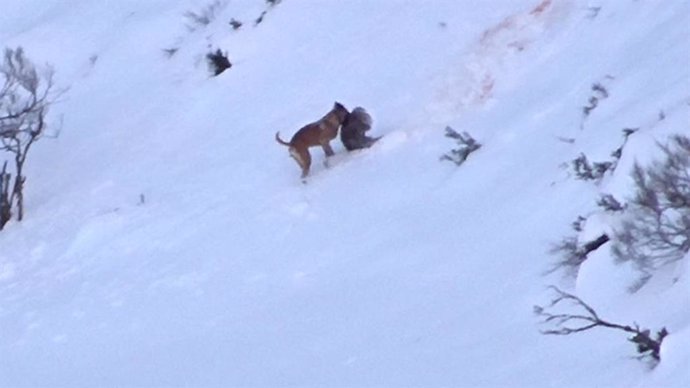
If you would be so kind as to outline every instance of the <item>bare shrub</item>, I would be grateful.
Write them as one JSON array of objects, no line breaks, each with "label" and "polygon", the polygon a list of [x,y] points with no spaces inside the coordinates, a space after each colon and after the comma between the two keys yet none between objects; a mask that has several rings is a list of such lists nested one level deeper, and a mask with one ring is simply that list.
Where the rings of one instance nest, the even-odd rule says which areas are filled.
[{"label": "bare shrub", "polygon": [[[11,218],[16,210],[16,220],[21,221],[24,215],[24,187],[27,180],[23,170],[32,145],[46,134],[47,127],[46,116],[51,105],[63,91],[55,91],[53,79],[54,71],[49,66],[40,72],[25,55],[21,47],[16,49],[5,49],[3,60],[0,64],[0,76],[2,83],[0,90],[0,149],[5,160],[0,181],[0,230]],[[7,168],[10,161],[11,170]]]},{"label": "bare shrub", "polygon": [[610,161],[598,162],[590,162],[587,157],[582,152],[578,158],[577,158],[572,161],[572,165],[575,176],[579,179],[586,180],[600,181],[604,177],[607,172],[613,172],[617,167],[619,161],[623,154],[624,148],[627,143],[629,136],[636,132],[639,128],[625,128],[622,130],[623,134],[623,141],[620,146],[610,153],[612,158]]},{"label": "bare shrub", "polygon": [[[621,226],[616,232],[613,247],[613,253],[618,262],[632,262],[642,273],[643,279],[648,279],[656,269],[682,259],[690,248],[690,138],[681,135],[671,136],[670,144],[658,144],[663,154],[663,160],[654,162],[645,168],[636,163],[632,172],[636,193],[630,201]],[[639,285],[644,285],[644,280]]]},{"label": "bare shrub", "polygon": [[8,162],[4,161],[2,172],[0,174],[0,230],[2,230],[7,222],[11,219],[12,215],[12,204],[10,195],[11,179],[11,175],[7,171],[7,166]]},{"label": "bare shrub", "polygon": [[623,137],[623,141],[621,145],[615,150],[610,154],[614,159],[614,169],[622,156],[624,148],[628,141],[630,136],[635,133],[640,129],[638,128],[622,128]]},{"label": "bare shrub", "polygon": [[606,211],[611,212],[620,212],[624,210],[626,206],[621,204],[613,195],[609,194],[603,194],[597,202],[597,205],[602,208]]},{"label": "bare shrub", "polygon": [[588,104],[582,108],[584,118],[588,117],[594,109],[598,106],[600,101],[609,97],[608,90],[600,83],[595,83],[591,86],[592,94],[588,100]]},{"label": "bare shrub", "polygon": [[458,166],[462,165],[470,154],[480,148],[481,144],[479,143],[466,132],[459,133],[447,125],[445,136],[457,141],[458,148],[452,150],[448,153],[441,156],[440,160],[445,160],[453,162]]},{"label": "bare shrub", "polygon": [[590,253],[598,249],[610,240],[609,236],[604,233],[599,236],[594,240],[582,242],[575,236],[566,237],[552,247],[548,253],[559,258],[546,273],[552,273],[558,270],[563,270],[567,276],[576,276],[578,270],[582,263],[586,261]]},{"label": "bare shrub", "polygon": [[585,129],[585,123],[594,110],[598,108],[603,100],[608,99],[610,95],[609,91],[605,85],[616,78],[608,74],[601,78],[601,81],[592,83],[591,88],[591,94],[587,100],[587,104],[581,107],[582,115],[580,125],[580,129]]},{"label": "bare shrub", "polygon": [[582,217],[584,216],[579,215],[575,221],[573,221],[571,225],[574,230],[578,232],[582,232],[587,219],[588,218]]},{"label": "bare shrub", "polygon": [[613,163],[608,161],[604,162],[590,162],[585,154],[581,153],[580,156],[573,160],[572,163],[573,170],[576,177],[581,180],[591,180],[598,181],[602,179],[606,172],[612,169]]},{"label": "bare shrub", "polygon": [[[582,332],[596,328],[606,328],[624,331],[633,335],[627,339],[636,345],[639,359],[651,359],[653,366],[660,361],[660,347],[668,332],[664,327],[653,336],[649,329],[642,329],[636,324],[632,326],[615,323],[602,319],[594,309],[577,296],[563,291],[552,285],[550,288],[556,295],[547,306],[535,306],[534,311],[536,315],[542,318],[541,324],[551,325],[552,329],[540,330],[543,335],[568,335]],[[550,310],[567,303],[579,310],[575,312],[554,313]]]}]

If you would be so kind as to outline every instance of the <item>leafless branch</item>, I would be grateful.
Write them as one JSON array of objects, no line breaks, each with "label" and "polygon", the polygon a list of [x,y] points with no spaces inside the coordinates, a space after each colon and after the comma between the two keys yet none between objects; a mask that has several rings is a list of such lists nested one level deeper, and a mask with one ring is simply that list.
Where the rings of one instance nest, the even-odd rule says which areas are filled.
[{"label": "leafless branch", "polygon": [[[555,295],[549,304],[544,307],[540,306],[534,306],[534,313],[541,318],[541,323],[552,326],[552,329],[540,330],[543,335],[568,335],[582,332],[599,327],[615,329],[634,334],[629,340],[637,345],[638,352],[644,356],[648,355],[656,361],[660,360],[660,347],[663,340],[668,333],[665,328],[658,332],[656,338],[652,338],[649,330],[640,329],[638,325],[631,326],[618,324],[602,319],[597,313],[594,308],[575,295],[565,292],[554,286],[548,287]],[[560,312],[556,313],[550,311],[558,307],[564,304],[569,304],[581,313]]]},{"label": "leafless branch", "polygon": [[[13,161],[14,175],[7,170],[7,164],[4,165],[1,187],[3,194],[0,208],[9,209],[16,207],[17,219],[21,221],[23,217],[23,190],[26,179],[23,172],[26,159],[33,144],[44,135],[48,126],[45,119],[50,107],[66,90],[56,90],[53,77],[54,73],[53,69],[47,65],[43,71],[38,71],[31,61],[25,56],[23,49],[20,47],[16,49],[5,49],[0,66],[0,76],[3,86],[0,90],[0,150]],[[0,212],[0,230],[8,222],[12,211]]]},{"label": "leafless branch", "polygon": [[460,133],[449,126],[445,127],[445,136],[449,138],[453,139],[457,142],[458,148],[452,150],[448,153],[441,156],[440,160],[444,161],[445,160],[453,162],[458,166],[462,165],[466,160],[470,154],[478,150],[482,145],[466,132]]},{"label": "leafless branch", "polygon": [[645,167],[634,165],[632,176],[636,190],[634,197],[630,200],[620,227],[615,233],[612,252],[618,261],[624,262],[629,261],[635,264],[645,277],[649,278],[654,270],[666,264],[683,259],[690,248],[690,138],[678,135],[671,137],[669,144],[658,144],[663,154],[663,159]]}]

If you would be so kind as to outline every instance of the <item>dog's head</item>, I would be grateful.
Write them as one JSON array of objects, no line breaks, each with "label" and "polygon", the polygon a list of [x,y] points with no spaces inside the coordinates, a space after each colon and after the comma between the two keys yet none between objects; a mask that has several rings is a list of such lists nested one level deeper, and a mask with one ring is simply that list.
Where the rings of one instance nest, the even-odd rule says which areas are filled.
[{"label": "dog's head", "polygon": [[338,118],[339,122],[341,122],[342,123],[349,114],[349,111],[340,103],[336,101],[333,107],[332,112],[334,112]]}]

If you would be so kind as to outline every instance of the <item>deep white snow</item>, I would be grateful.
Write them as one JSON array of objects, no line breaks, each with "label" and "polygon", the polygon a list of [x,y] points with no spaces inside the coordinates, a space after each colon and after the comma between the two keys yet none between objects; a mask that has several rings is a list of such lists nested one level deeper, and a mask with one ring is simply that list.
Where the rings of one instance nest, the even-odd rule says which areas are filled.
[{"label": "deep white snow", "polygon": [[[660,157],[656,143],[690,128],[690,2],[683,0],[566,1],[562,0],[414,0],[286,0],[269,9],[263,0],[222,0],[209,26],[189,25],[186,11],[201,12],[212,0],[3,0],[0,10],[0,47],[22,46],[35,62],[53,64],[59,86],[70,89],[51,110],[51,123],[57,137],[41,139],[28,158],[26,220],[9,224],[0,234],[0,387],[288,386],[311,387],[690,387],[690,284],[687,258],[664,270],[636,294],[627,291],[637,275],[629,265],[616,265],[606,246],[590,255],[575,279],[545,274],[555,259],[548,249],[570,233],[577,215],[588,216],[582,238],[610,230],[612,222],[595,206],[601,192],[624,198],[632,196],[631,167]],[[323,116],[335,101],[367,108],[375,118],[371,135],[385,135],[373,148],[348,154],[337,139],[332,143],[337,153],[327,170],[320,150],[312,149],[314,164],[307,185],[299,181],[299,168],[273,137],[277,130],[287,139],[301,126]],[[550,301],[550,283],[578,294],[609,320],[669,331],[658,367],[647,369],[624,333],[602,329],[563,337],[541,335],[531,307]],[[622,128],[641,128],[630,137],[616,171],[596,184],[575,179],[568,164],[583,151],[590,160],[607,160],[623,139]],[[483,145],[460,168],[438,159],[456,145],[443,135],[445,126],[468,132]],[[234,67],[217,77],[209,77],[204,55],[216,47],[228,52]],[[581,115],[596,82],[610,93],[586,119]],[[237,32],[227,24],[232,17],[245,23]],[[170,58],[163,49],[178,49]],[[266,9],[262,23],[253,22]]]}]

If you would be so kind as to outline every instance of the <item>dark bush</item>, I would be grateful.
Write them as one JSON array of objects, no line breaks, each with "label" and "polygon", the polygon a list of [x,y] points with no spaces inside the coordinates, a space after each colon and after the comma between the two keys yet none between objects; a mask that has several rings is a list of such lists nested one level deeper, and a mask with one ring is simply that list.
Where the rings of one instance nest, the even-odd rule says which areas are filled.
[{"label": "dark bush", "polygon": [[481,144],[479,143],[466,132],[459,133],[447,125],[445,136],[455,140],[458,146],[456,149],[452,149],[449,153],[442,155],[440,159],[450,161],[454,163],[458,166],[462,165],[471,153],[477,150],[481,147]]},{"label": "dark bush", "polygon": [[632,173],[636,192],[628,204],[621,227],[616,230],[613,247],[613,254],[619,262],[632,262],[643,273],[643,279],[639,286],[643,285],[645,280],[652,276],[653,271],[665,265],[683,259],[690,248],[690,138],[679,135],[672,137],[668,145],[659,145],[663,154],[663,160],[654,162],[645,168],[636,163]]},{"label": "dark bush", "polygon": [[227,56],[227,53],[223,53],[220,49],[215,50],[217,51],[207,54],[207,58],[209,63],[209,67],[214,76],[218,76],[226,70],[230,68],[232,65]]},{"label": "dark bush", "polygon": [[24,172],[25,163],[32,145],[46,134],[47,127],[46,116],[50,107],[62,91],[54,91],[53,70],[49,67],[40,72],[25,55],[23,49],[20,47],[16,49],[6,49],[0,67],[0,126],[0,153],[5,159],[0,177],[0,230],[14,215],[19,222],[24,218],[24,190],[26,179]]}]

